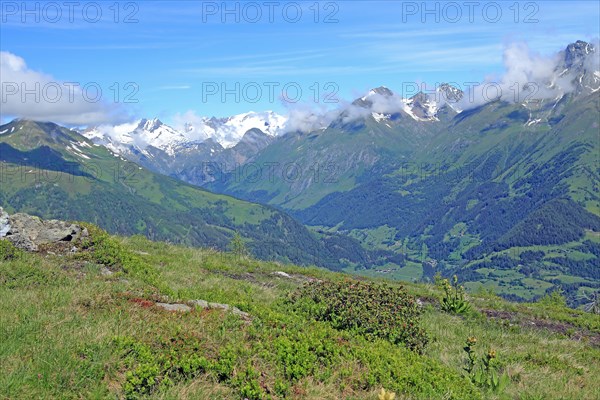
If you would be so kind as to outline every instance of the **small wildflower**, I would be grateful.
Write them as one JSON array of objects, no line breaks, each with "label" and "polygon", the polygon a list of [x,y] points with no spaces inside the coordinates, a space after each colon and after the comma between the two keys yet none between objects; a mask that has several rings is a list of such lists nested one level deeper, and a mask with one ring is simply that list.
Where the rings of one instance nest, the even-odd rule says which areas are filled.
[{"label": "small wildflower", "polygon": [[492,349],[490,349],[488,353],[488,358],[491,359],[495,358],[496,356],[496,351]]},{"label": "small wildflower", "polygon": [[476,337],[468,337],[467,341],[467,345],[472,346],[476,344],[477,342],[477,341]]},{"label": "small wildflower", "polygon": [[383,387],[378,395],[378,399],[381,400],[394,400],[395,398],[395,393],[390,391],[391,392],[386,391]]}]

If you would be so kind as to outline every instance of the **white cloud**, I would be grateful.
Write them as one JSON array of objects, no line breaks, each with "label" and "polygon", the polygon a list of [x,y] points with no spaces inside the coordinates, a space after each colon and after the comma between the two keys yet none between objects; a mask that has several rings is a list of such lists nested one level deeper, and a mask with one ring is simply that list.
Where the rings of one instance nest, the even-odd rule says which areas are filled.
[{"label": "white cloud", "polygon": [[[93,82],[67,82],[58,80],[49,75],[30,69],[23,58],[9,52],[0,52],[0,118],[17,117],[36,120],[49,121],[67,125],[77,125],[81,126],[108,123],[112,124],[126,121],[130,119],[121,104],[110,102],[113,94],[108,88],[104,88]],[[88,91],[81,90],[87,85]]]},{"label": "white cloud", "polygon": [[172,123],[173,128],[180,132],[183,132],[190,141],[203,141],[214,135],[214,129],[212,129],[206,125],[206,117],[197,115],[194,111],[189,110],[184,113],[178,113],[173,116],[172,120],[173,124]]},{"label": "white cloud", "polygon": [[532,51],[526,43],[512,43],[504,49],[503,60],[505,71],[500,77],[488,77],[480,84],[473,87],[463,98],[459,105],[463,109],[469,109],[497,99],[512,103],[518,103],[532,99],[539,99],[537,100],[556,98],[561,95],[573,91],[574,87],[572,83],[574,77],[571,73],[559,76],[562,71],[557,71],[562,60],[562,53],[557,53],[550,56],[544,56]]},{"label": "white cloud", "polygon": [[287,119],[284,130],[286,132],[294,132],[298,131],[305,132],[309,132],[319,130],[327,127],[339,114],[341,110],[334,110],[316,109],[312,106],[299,104],[294,104],[288,108]]}]

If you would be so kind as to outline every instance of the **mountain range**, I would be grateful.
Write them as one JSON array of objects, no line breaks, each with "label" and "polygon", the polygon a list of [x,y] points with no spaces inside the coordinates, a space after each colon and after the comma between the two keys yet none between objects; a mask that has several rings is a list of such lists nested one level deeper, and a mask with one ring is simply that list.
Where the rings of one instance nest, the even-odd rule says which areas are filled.
[{"label": "mountain range", "polygon": [[[541,82],[519,82],[520,97],[501,96],[482,100],[448,83],[405,99],[387,87],[379,87],[323,118],[321,127],[297,130],[288,118],[271,112],[243,114],[228,118],[204,118],[177,130],[153,118],[115,127],[95,127],[80,132],[33,121],[15,121],[0,128],[0,160],[11,165],[30,165],[33,159],[45,171],[53,170],[51,160],[75,162],[68,184],[13,183],[0,193],[0,201],[16,209],[57,217],[65,203],[73,204],[72,189],[77,193],[77,204],[92,204],[60,218],[84,219],[91,209],[94,221],[117,233],[143,233],[161,239],[177,237],[190,222],[207,228],[195,230],[193,244],[224,246],[236,230],[250,239],[254,253],[260,256],[309,262],[305,256],[290,253],[317,254],[322,266],[359,274],[417,280],[432,280],[436,273],[459,275],[469,289],[491,289],[507,298],[532,300],[560,286],[573,302],[600,287],[600,71],[597,52],[591,44],[577,40],[560,53],[550,75]],[[100,179],[89,185],[90,160],[135,166],[143,177],[134,185]],[[126,227],[116,218],[107,218],[110,203],[124,204],[123,221],[134,222]],[[173,228],[160,234],[158,215],[167,216]],[[274,250],[274,241],[286,249]],[[287,249],[288,240],[297,242]],[[28,135],[19,134],[24,127]]]},{"label": "mountain range", "polygon": [[355,240],[338,234],[316,235],[288,215],[271,207],[251,203],[211,192],[147,170],[104,147],[94,143],[76,131],[50,123],[22,120],[15,120],[0,127],[0,203],[9,213],[24,212],[50,219],[66,219],[95,223],[111,232],[125,235],[142,234],[152,239],[226,250],[236,233],[242,236],[250,252],[258,258],[309,265],[313,264],[338,270],[344,259],[376,265],[399,257],[391,252],[371,251],[360,248]]}]

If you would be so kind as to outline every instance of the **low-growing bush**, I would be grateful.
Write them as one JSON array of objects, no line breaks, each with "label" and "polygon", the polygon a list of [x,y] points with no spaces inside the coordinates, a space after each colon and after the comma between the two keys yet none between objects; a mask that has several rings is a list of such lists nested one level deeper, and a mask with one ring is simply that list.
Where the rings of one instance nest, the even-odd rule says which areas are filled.
[{"label": "low-growing bush", "polygon": [[24,253],[20,249],[16,248],[10,241],[6,240],[0,240],[0,261],[7,261],[15,259],[20,257]]},{"label": "low-growing bush", "polygon": [[203,374],[211,374],[220,382],[236,388],[242,398],[250,400],[259,400],[265,398],[265,394],[258,381],[260,374],[251,364],[247,364],[245,368],[239,369],[240,356],[239,352],[240,347],[236,348],[230,345],[223,347],[215,359],[211,359],[205,356],[205,350],[198,339],[188,335],[182,334],[166,339],[161,343],[147,343],[127,336],[114,338],[113,343],[119,353],[125,372],[125,380],[123,384],[123,391],[126,399],[136,399],[159,394],[175,384],[188,381]]},{"label": "low-growing bush", "polygon": [[396,344],[401,344],[412,350],[422,353],[429,339],[424,330],[419,326],[421,310],[414,297],[409,294],[401,287],[393,287],[383,284],[367,283],[351,280],[341,282],[319,281],[312,282],[297,290],[291,297],[291,303],[301,312],[318,321],[328,321],[335,329],[352,331],[369,339],[381,338]]},{"label": "low-growing bush", "polygon": [[160,281],[158,271],[135,254],[123,246],[118,239],[109,235],[108,233],[94,225],[86,223],[79,223],[88,230],[89,235],[82,240],[81,247],[83,251],[80,256],[90,261],[117,269],[122,269],[125,273],[130,274],[157,288],[165,294],[174,294]]},{"label": "low-growing bush", "polygon": [[31,287],[50,286],[58,286],[66,282],[66,276],[56,269],[52,268],[40,268],[39,264],[32,262],[27,262],[19,261],[12,264],[6,263],[0,263],[0,286],[12,289]]},{"label": "low-growing bush", "polygon": [[126,371],[123,391],[127,399],[135,399],[143,395],[148,395],[167,388],[175,382],[192,378],[205,372],[212,364],[199,353],[200,347],[198,342],[189,338],[174,338],[169,341],[168,351],[160,351],[147,344],[130,337],[117,337],[112,341],[121,354]]}]

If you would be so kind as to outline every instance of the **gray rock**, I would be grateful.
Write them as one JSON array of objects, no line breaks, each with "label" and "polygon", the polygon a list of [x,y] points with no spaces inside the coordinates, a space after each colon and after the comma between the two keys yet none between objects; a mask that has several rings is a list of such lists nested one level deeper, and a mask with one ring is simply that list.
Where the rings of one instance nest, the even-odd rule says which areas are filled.
[{"label": "gray rock", "polygon": [[190,303],[200,308],[207,309],[205,308],[209,308],[209,304],[207,301],[203,300],[191,300]]},{"label": "gray rock", "polygon": [[250,314],[244,312],[235,307],[233,307],[227,304],[217,303],[208,302],[204,300],[193,300],[189,302],[189,303],[200,308],[207,309],[220,309],[231,312],[234,314],[239,316],[245,319],[250,319]]},{"label": "gray rock", "polygon": [[156,303],[156,306],[164,309],[168,311],[179,312],[188,312],[192,310],[193,309],[189,306],[184,304],[176,304],[160,303]]},{"label": "gray rock", "polygon": [[5,237],[7,232],[9,231],[11,227],[9,223],[9,217],[8,213],[5,212],[1,206],[0,209],[0,238]]},{"label": "gray rock", "polygon": [[72,242],[78,239],[89,236],[87,230],[77,225],[67,223],[62,221],[52,220],[45,221],[37,217],[19,213],[9,216],[8,221],[9,227],[5,234],[6,239],[10,241],[17,247],[29,251],[37,251],[39,245],[60,242]]},{"label": "gray rock", "polygon": [[272,273],[273,275],[277,275],[285,278],[290,278],[292,277],[288,274],[282,271],[277,271]]},{"label": "gray rock", "polygon": [[215,303],[209,303],[209,308],[216,309],[230,310],[231,308],[231,306],[227,304]]},{"label": "gray rock", "polygon": [[213,303],[209,303],[209,308],[216,309],[222,309],[226,311],[232,312],[234,314],[244,318],[249,318],[250,316],[249,314],[242,311],[235,307],[233,307],[227,304]]}]

